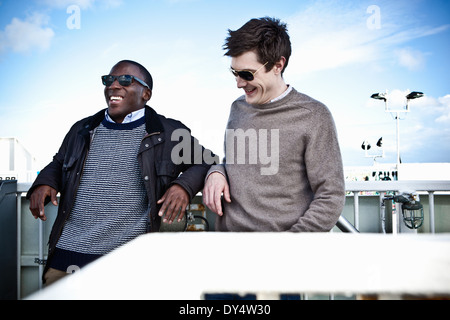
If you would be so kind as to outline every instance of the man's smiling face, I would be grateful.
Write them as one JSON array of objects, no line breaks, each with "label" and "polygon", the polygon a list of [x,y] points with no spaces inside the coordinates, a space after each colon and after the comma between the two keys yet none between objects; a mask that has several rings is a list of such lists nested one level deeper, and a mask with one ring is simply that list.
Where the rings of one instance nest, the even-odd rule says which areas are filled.
[{"label": "man's smiling face", "polygon": [[[116,79],[110,86],[106,86],[104,90],[105,99],[108,106],[108,112],[111,118],[117,123],[122,123],[124,119],[129,113],[142,109],[150,98],[151,94],[151,91],[136,81],[134,79],[130,86],[121,86]],[[128,63],[121,63],[114,66],[111,70],[110,75],[118,76],[123,75],[131,75],[141,79],[144,79],[138,67]]]},{"label": "man's smiling face", "polygon": [[247,103],[254,105],[262,105],[267,103],[278,96],[277,94],[275,86],[277,82],[277,78],[272,71],[267,72],[265,68],[260,68],[264,65],[258,61],[256,52],[249,51],[239,56],[232,58],[231,67],[235,70],[246,70],[254,72],[258,71],[254,76],[254,80],[250,81],[246,81],[240,77],[236,77],[237,87],[244,90]]}]

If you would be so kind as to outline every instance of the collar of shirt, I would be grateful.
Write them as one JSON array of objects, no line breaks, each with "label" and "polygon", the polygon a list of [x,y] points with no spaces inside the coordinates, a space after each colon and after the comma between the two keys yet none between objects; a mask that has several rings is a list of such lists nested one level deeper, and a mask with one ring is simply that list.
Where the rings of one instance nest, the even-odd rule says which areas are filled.
[{"label": "collar of shirt", "polygon": [[[140,119],[145,116],[145,108],[142,108],[127,115],[124,119],[122,123],[123,124],[132,122]],[[105,112],[105,117],[108,122],[115,123],[115,121],[109,116],[108,111],[107,109]]]},{"label": "collar of shirt", "polygon": [[272,102],[270,103],[278,101],[284,98],[285,97],[292,91],[293,87],[289,85],[288,84],[288,89],[286,91],[276,98],[270,101]]}]

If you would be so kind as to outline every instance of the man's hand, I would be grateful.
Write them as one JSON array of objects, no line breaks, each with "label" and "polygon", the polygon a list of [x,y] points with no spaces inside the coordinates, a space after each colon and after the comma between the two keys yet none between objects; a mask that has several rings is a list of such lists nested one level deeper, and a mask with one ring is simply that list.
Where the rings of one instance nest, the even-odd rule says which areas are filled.
[{"label": "man's hand", "polygon": [[176,184],[169,188],[160,200],[158,200],[157,204],[163,204],[159,212],[159,216],[161,217],[165,214],[163,221],[164,223],[168,222],[170,225],[177,216],[179,212],[178,221],[179,222],[181,221],[185,214],[186,209],[189,203],[189,195],[185,189],[179,185]]},{"label": "man's hand", "polygon": [[223,195],[225,200],[230,204],[231,200],[229,189],[229,186],[226,179],[220,172],[215,172],[210,174],[206,181],[205,186],[203,192],[203,201],[206,206],[212,211],[221,216],[223,215],[221,200],[221,196]]},{"label": "man's hand", "polygon": [[44,210],[45,198],[50,197],[52,203],[56,206],[58,205],[57,199],[56,194],[57,196],[57,191],[52,187],[45,185],[43,185],[36,188],[33,192],[30,198],[30,205],[29,207],[31,212],[35,219],[39,218],[43,221],[47,220]]}]

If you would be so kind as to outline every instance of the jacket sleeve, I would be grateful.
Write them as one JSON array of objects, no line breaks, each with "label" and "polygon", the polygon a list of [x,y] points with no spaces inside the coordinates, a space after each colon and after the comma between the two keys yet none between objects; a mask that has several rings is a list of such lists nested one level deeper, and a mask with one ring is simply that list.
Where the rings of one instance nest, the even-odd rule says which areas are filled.
[{"label": "jacket sleeve", "polygon": [[[71,138],[76,132],[76,125],[74,125],[65,137],[62,144],[53,159],[45,168],[41,170],[39,174],[29,190],[28,190],[26,198],[29,199],[36,188],[43,185],[47,185],[53,188],[59,192],[62,187],[62,168],[65,157],[67,151],[67,147]],[[47,204],[50,200],[49,197],[45,203]]]},{"label": "jacket sleeve", "polygon": [[209,150],[200,145],[198,140],[194,137],[190,135],[190,131],[186,129],[189,133],[190,141],[190,157],[189,161],[184,161],[181,165],[181,173],[170,185],[177,184],[183,187],[188,193],[191,199],[200,191],[203,189],[206,175],[213,164],[217,164],[219,161],[219,157]]}]

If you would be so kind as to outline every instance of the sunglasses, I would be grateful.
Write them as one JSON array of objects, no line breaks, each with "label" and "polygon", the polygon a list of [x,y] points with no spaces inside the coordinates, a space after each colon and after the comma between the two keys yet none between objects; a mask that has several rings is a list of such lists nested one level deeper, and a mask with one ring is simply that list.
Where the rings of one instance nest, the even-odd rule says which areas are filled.
[{"label": "sunglasses", "polygon": [[101,77],[103,85],[107,86],[111,86],[114,82],[117,79],[120,85],[123,86],[130,86],[134,80],[136,81],[145,87],[150,88],[144,81],[134,76],[130,75],[123,75],[117,76],[109,75],[105,75]]},{"label": "sunglasses", "polygon": [[255,74],[268,64],[268,62],[267,62],[257,70],[254,72],[253,72],[249,70],[244,70],[238,71],[234,69],[231,66],[231,71],[235,77],[239,77],[244,80],[247,81],[253,81],[254,79]]}]

